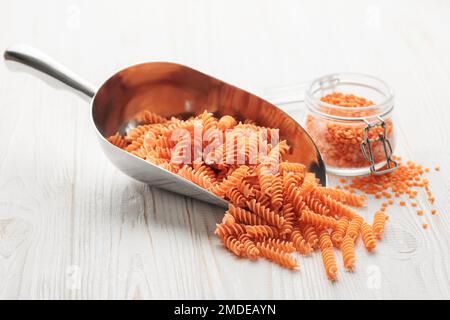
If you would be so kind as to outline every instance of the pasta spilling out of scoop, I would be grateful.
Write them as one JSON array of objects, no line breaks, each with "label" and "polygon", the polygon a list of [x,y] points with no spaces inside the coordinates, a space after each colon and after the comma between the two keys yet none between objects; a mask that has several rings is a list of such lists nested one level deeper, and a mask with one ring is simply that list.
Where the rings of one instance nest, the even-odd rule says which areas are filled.
[{"label": "pasta spilling out of scoop", "polygon": [[[277,129],[262,127],[251,121],[240,122],[228,115],[218,118],[207,112],[186,120],[174,118],[167,119],[147,111],[137,116],[142,125],[131,130],[124,136],[117,134],[107,138],[114,145],[165,169],[182,176],[228,201],[229,207],[222,220],[216,227],[215,233],[227,249],[236,256],[253,260],[264,258],[289,269],[300,269],[294,253],[306,256],[320,250],[327,278],[337,280],[337,261],[339,252],[345,268],[352,272],[355,267],[355,243],[360,238],[369,253],[375,250],[377,240],[381,238],[387,217],[382,211],[376,213],[372,225],[368,223],[350,207],[365,207],[366,197],[343,190],[323,187],[312,173],[308,173],[304,165],[283,160],[290,148],[285,140],[279,141]],[[196,134],[200,126],[202,134]]]}]

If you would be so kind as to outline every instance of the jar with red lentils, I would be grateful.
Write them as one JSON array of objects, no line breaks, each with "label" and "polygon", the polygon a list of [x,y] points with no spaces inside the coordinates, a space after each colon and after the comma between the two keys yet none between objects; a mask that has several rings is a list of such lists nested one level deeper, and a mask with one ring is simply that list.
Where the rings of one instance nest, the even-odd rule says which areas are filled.
[{"label": "jar with red lentils", "polygon": [[321,77],[313,81],[305,90],[304,102],[307,108],[304,120],[304,126],[315,142],[323,158],[329,173],[347,176],[361,175],[370,173],[381,174],[395,170],[397,163],[391,158],[395,143],[395,125],[393,117],[394,101],[394,95],[392,90],[384,81],[368,75],[352,73],[337,73]]}]

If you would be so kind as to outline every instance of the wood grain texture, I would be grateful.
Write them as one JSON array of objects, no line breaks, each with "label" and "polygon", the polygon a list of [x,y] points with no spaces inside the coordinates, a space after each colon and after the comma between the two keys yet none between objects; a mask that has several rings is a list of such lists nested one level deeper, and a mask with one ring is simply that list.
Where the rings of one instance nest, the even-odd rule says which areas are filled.
[{"label": "wood grain texture", "polygon": [[[319,254],[300,260],[301,271],[292,273],[262,260],[257,262],[237,259],[222,248],[212,231],[222,215],[221,209],[135,182],[116,170],[101,153],[90,125],[88,103],[53,80],[12,63],[0,63],[0,256],[0,299],[49,299],[260,298],[303,299],[384,298],[450,298],[450,131],[448,127],[450,116],[450,43],[447,39],[450,28],[450,3],[442,0],[426,1],[330,1],[132,1],[124,5],[118,1],[17,1],[5,1],[0,12],[0,49],[18,41],[34,45],[63,62],[94,83],[99,84],[119,68],[142,61],[171,61],[183,63],[258,94],[270,87],[299,83],[330,72],[353,71],[377,75],[395,87],[398,136],[397,154],[429,166],[440,164],[442,169],[429,175],[439,215],[419,217],[408,207],[392,207],[385,237],[373,255],[366,254],[360,245],[357,249],[357,268],[355,273],[344,272],[340,261],[339,281],[331,284],[325,277]],[[370,222],[377,203],[370,200],[370,206],[361,212]],[[425,195],[420,193],[419,208],[430,211]],[[291,106],[291,113],[300,118],[303,112]],[[431,225],[427,231],[421,228],[423,221]],[[331,185],[337,178],[330,177]]]}]

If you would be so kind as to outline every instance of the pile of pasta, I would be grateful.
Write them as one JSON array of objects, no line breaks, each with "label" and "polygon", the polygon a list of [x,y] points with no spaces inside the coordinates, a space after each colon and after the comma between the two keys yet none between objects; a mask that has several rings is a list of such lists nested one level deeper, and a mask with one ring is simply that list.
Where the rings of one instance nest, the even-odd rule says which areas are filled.
[{"label": "pile of pasta", "polygon": [[[299,269],[299,264],[294,256],[295,252],[306,257],[316,251],[321,252],[325,272],[328,278],[333,281],[337,279],[337,261],[339,251],[346,270],[353,271],[355,267],[355,245],[360,237],[367,251],[373,252],[382,234],[388,216],[382,211],[376,212],[371,225],[351,207],[363,207],[366,203],[365,196],[355,194],[342,189],[335,189],[321,186],[313,173],[308,172],[303,164],[290,162],[283,160],[289,149],[287,142],[283,140],[274,145],[268,143],[263,146],[251,136],[244,136],[244,148],[236,150],[232,157],[238,158],[238,152],[243,152],[244,163],[239,164],[211,161],[218,152],[213,152],[213,156],[207,159],[200,157],[188,163],[178,161],[182,155],[179,151],[189,149],[194,154],[194,150],[205,143],[196,141],[193,134],[195,123],[201,123],[205,133],[214,129],[231,133],[223,145],[217,147],[219,151],[224,152],[230,140],[242,135],[237,134],[249,129],[261,133],[272,142],[271,135],[275,134],[275,129],[262,127],[251,121],[240,122],[228,115],[218,118],[206,111],[199,115],[186,120],[175,118],[167,119],[153,113],[146,111],[138,116],[141,125],[131,130],[125,135],[116,134],[107,139],[114,145],[165,169],[177,174],[197,184],[229,202],[229,206],[221,222],[216,227],[215,233],[226,248],[236,256],[253,260],[265,258],[288,269]],[[183,136],[173,140],[173,131],[181,128],[193,133],[189,139]],[[250,154],[253,149],[266,147],[267,154],[251,159]]]}]

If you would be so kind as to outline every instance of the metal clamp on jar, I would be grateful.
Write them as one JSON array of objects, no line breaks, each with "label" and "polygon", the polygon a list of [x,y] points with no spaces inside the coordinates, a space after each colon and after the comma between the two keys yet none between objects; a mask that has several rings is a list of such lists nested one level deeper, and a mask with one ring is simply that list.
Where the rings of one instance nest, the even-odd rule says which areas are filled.
[{"label": "metal clamp on jar", "polygon": [[[365,120],[367,125],[364,130],[364,138],[361,144],[361,150],[363,154],[367,161],[369,161],[371,165],[370,168],[371,173],[378,175],[388,173],[394,171],[398,166],[397,162],[391,158],[392,154],[392,146],[390,142],[387,138],[387,127],[382,117],[378,117],[379,121],[374,123],[370,123],[369,121]],[[372,143],[382,141],[384,151],[386,158],[386,168],[382,169],[377,169],[373,151]],[[383,133],[379,134],[375,139],[370,139],[369,134],[371,129],[378,126],[383,129]]]}]

